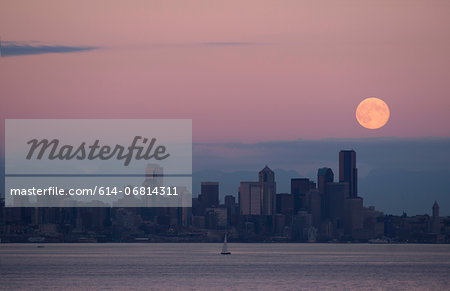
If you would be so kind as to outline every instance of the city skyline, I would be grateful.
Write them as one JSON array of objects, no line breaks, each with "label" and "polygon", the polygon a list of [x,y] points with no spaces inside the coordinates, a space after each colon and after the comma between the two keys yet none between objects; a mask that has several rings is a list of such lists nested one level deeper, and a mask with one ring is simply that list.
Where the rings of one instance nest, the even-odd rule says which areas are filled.
[{"label": "city skyline", "polygon": [[[410,214],[429,213],[427,205],[430,200],[439,200],[443,206],[450,203],[448,192],[450,181],[444,177],[450,174],[448,167],[449,162],[447,153],[450,140],[442,139],[424,139],[420,140],[402,139],[393,140],[379,139],[364,139],[336,140],[331,139],[319,141],[298,140],[253,144],[232,143],[222,144],[193,144],[194,156],[193,195],[200,192],[199,186],[202,181],[217,180],[221,181],[221,199],[226,195],[235,193],[240,181],[239,176],[252,181],[256,170],[264,165],[264,159],[278,174],[277,185],[280,192],[288,192],[290,188],[290,178],[295,177],[307,177],[315,181],[316,175],[316,169],[326,166],[332,169],[336,174],[339,170],[338,159],[333,153],[340,148],[354,148],[360,153],[358,163],[358,177],[360,181],[360,190],[369,205],[374,205],[386,213],[400,215],[404,212]],[[444,208],[440,211],[446,215],[450,215],[449,209]],[[4,174],[4,168],[0,165],[0,174]],[[4,158],[0,154],[0,161]],[[389,151],[391,155],[385,155]]]},{"label": "city skyline", "polygon": [[[342,149],[354,149],[359,153],[358,166],[359,192],[363,194],[369,205],[375,205],[384,212],[400,215],[404,212],[409,214],[420,213],[430,213],[427,205],[430,200],[438,200],[444,205],[450,203],[448,192],[450,184],[446,176],[450,174],[448,166],[449,162],[448,147],[450,141],[445,139],[416,139],[334,139],[314,141],[307,140],[271,142],[254,144],[235,143],[213,144],[200,144],[194,145],[194,190],[194,194],[199,191],[198,186],[201,181],[212,180],[221,180],[221,190],[226,194],[233,194],[240,181],[239,175],[250,181],[261,167],[267,164],[278,173],[277,189],[281,192],[288,192],[290,188],[290,177],[307,177],[315,180],[317,169],[323,167],[332,168],[335,173],[339,173],[338,158],[333,154]],[[450,215],[449,209],[442,209],[443,213]]]},{"label": "city skyline", "polygon": [[[61,236],[64,227],[71,242],[83,242],[84,238],[76,233],[84,233],[90,229],[90,242],[105,241],[116,241],[122,232],[131,231],[126,241],[186,241],[216,241],[224,231],[231,234],[231,238],[237,241],[257,242],[262,241],[325,242],[369,242],[376,243],[399,242],[439,243],[448,242],[450,230],[450,217],[440,216],[440,207],[436,200],[432,206],[432,215],[420,214],[409,216],[405,213],[399,216],[381,212],[373,206],[368,206],[363,202],[364,198],[358,194],[357,163],[356,151],[343,149],[339,153],[339,173],[335,176],[331,168],[323,167],[317,170],[317,183],[307,178],[290,178],[291,188],[288,193],[280,193],[276,189],[276,175],[267,165],[259,172],[257,181],[241,181],[236,195],[225,195],[222,204],[219,198],[219,181],[201,181],[201,193],[196,197],[192,197],[192,206],[166,206],[152,207],[145,199],[137,204],[107,206],[93,203],[92,207],[83,208],[66,206],[54,207],[37,207],[26,203],[14,208],[5,207],[5,199],[0,200],[1,231],[8,242],[23,242],[28,232],[35,226],[45,229],[52,228],[53,238],[39,230],[39,237],[29,237],[28,241],[51,239],[54,242],[66,242],[65,238]],[[163,169],[156,164],[148,164],[142,186],[160,185],[163,181]],[[10,230],[24,228],[23,235],[18,235]],[[149,224],[157,229],[143,231],[143,227]],[[110,227],[118,224],[123,226],[115,230]],[[112,231],[107,237],[101,234]],[[23,221],[16,219],[21,216]],[[165,227],[172,231],[166,232]]]},{"label": "city skyline", "polygon": [[[201,182],[202,191],[198,194],[197,199],[204,193],[204,187],[210,184],[214,186],[213,201],[206,204],[217,207],[226,204],[226,198],[230,196],[235,197],[241,206],[241,195],[245,193],[244,199],[246,206],[242,206],[241,213],[253,215],[270,215],[277,212],[278,205],[274,204],[271,210],[267,210],[266,203],[274,199],[267,199],[267,195],[283,195],[287,194],[291,195],[305,193],[311,190],[316,190],[323,195],[326,191],[327,184],[345,185],[343,192],[345,198],[354,199],[362,199],[357,193],[358,183],[356,161],[356,152],[353,150],[341,150],[339,153],[339,177],[337,182],[334,181],[335,174],[331,168],[326,167],[318,168],[316,177],[291,177],[291,191],[287,193],[276,191],[276,180],[274,170],[273,172],[267,164],[258,174],[258,181],[246,182],[248,181],[241,181],[236,194],[228,192],[222,195],[223,199],[223,203],[221,205],[220,194],[220,181],[214,181],[210,180]],[[269,194],[263,194],[268,191],[264,189],[264,184],[270,183],[272,189]],[[293,200],[286,206],[295,208],[297,203]],[[252,200],[256,201],[257,205],[252,207]],[[438,201],[434,200],[435,205]],[[424,213],[415,213],[419,215]],[[388,215],[393,213],[387,213]]]},{"label": "city skyline", "polygon": [[[276,181],[274,172],[266,165],[258,174],[258,181],[247,182],[241,181],[238,189],[237,198],[233,195],[225,195],[223,205],[219,200],[219,182],[215,181],[202,182],[202,191],[197,198],[193,198],[192,219],[193,226],[203,228],[230,227],[225,221],[245,220],[254,223],[256,228],[271,229],[270,233],[285,236],[286,227],[290,229],[289,239],[313,242],[333,239],[338,240],[349,240],[362,241],[399,234],[399,224],[411,224],[408,234],[403,234],[403,240],[418,240],[422,242],[444,241],[441,231],[442,220],[439,214],[440,208],[436,200],[432,207],[432,215],[416,215],[409,218],[405,212],[399,219],[395,216],[381,212],[373,206],[366,206],[363,202],[364,198],[358,195],[357,162],[355,150],[340,150],[339,155],[339,165],[338,182],[334,181],[334,174],[331,168],[323,167],[317,170],[317,183],[307,178],[291,178],[291,190],[287,193],[279,193],[276,189]],[[204,188],[212,186],[214,191]]]}]

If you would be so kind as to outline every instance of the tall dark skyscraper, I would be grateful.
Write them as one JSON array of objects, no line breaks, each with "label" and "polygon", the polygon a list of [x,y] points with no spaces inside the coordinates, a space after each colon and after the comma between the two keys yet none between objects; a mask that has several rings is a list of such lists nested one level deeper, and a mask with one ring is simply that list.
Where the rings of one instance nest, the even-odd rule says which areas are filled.
[{"label": "tall dark skyscraper", "polygon": [[345,197],[349,191],[348,190],[348,183],[327,183],[324,198],[324,202],[325,207],[323,215],[329,219],[333,222],[333,226],[335,230],[343,228],[344,217],[345,213],[344,206],[345,208]]},{"label": "tall dark skyscraper", "polygon": [[310,180],[307,178],[294,178],[292,179],[291,180],[291,193],[294,194],[305,194],[310,190],[311,186]]},{"label": "tall dark skyscraper", "polygon": [[204,208],[218,207],[219,205],[219,183],[217,182],[202,182],[201,185],[201,200],[200,202]]},{"label": "tall dark skyscraper", "polygon": [[291,179],[291,194],[293,195],[294,209],[294,213],[296,213],[300,210],[306,210],[308,202],[307,199],[307,194],[311,188],[311,184],[309,179],[305,178],[295,178]]},{"label": "tall dark skyscraper", "polygon": [[342,150],[339,154],[339,183],[348,183],[348,193],[347,198],[357,198],[357,179],[356,156],[356,152],[353,150]]},{"label": "tall dark skyscraper", "polygon": [[294,210],[294,208],[293,195],[288,193],[280,193],[276,195],[277,203],[276,201],[277,213],[279,213],[285,215],[292,215]]},{"label": "tall dark skyscraper", "polygon": [[266,165],[265,168],[259,172],[259,182],[261,185],[261,211],[262,215],[274,215],[276,212],[276,188],[275,175],[273,171]]},{"label": "tall dark skyscraper", "polygon": [[334,174],[331,168],[323,167],[318,170],[318,189],[319,193],[324,194],[326,190],[326,184],[329,183],[333,183],[334,181]]},{"label": "tall dark skyscraper", "polygon": [[440,234],[440,223],[439,210],[439,206],[437,202],[438,201],[435,201],[432,208],[433,214],[431,222],[431,229],[432,233]]}]

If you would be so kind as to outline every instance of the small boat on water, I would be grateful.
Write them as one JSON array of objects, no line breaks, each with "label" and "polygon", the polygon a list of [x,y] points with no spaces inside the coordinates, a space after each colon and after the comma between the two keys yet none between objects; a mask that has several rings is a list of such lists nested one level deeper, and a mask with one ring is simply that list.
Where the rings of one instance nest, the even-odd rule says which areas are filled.
[{"label": "small boat on water", "polygon": [[221,255],[231,255],[231,252],[228,251],[227,246],[227,234],[225,234],[224,241],[221,253]]}]

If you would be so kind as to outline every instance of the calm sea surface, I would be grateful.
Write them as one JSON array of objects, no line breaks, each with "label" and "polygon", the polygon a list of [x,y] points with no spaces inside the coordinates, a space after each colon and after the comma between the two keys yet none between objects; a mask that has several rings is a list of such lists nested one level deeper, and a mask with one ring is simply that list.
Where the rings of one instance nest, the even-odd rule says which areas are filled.
[{"label": "calm sea surface", "polygon": [[450,290],[450,245],[439,245],[393,244],[386,245],[350,244],[229,244],[230,256],[220,256],[221,244],[44,244],[45,248],[37,248],[37,244],[0,244],[0,290],[49,290],[161,290],[165,289],[176,290],[290,290],[313,289],[398,290]]}]

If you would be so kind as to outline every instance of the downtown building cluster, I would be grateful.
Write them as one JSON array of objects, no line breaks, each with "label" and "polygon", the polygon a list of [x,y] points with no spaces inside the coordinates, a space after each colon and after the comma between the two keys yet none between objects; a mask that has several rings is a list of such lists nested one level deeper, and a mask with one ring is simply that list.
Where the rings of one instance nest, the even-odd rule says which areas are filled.
[{"label": "downtown building cluster", "polygon": [[219,204],[219,182],[202,182],[200,195],[193,199],[191,225],[198,229],[214,230],[225,230],[237,241],[256,241],[343,242],[386,242],[390,241],[413,242],[438,242],[449,241],[450,219],[440,219],[437,201],[433,206],[433,216],[419,215],[413,217],[385,215],[372,206],[364,207],[363,198],[358,195],[358,174],[356,164],[356,152],[352,150],[344,150],[339,153],[339,175],[337,181],[331,168],[326,167],[318,169],[316,182],[308,178],[291,178],[291,193],[277,193],[275,173],[267,166],[260,170],[257,181],[241,181],[236,195],[225,195],[223,204]]},{"label": "downtown building cluster", "polygon": [[[384,214],[371,207],[367,208],[363,207],[363,199],[357,195],[357,181],[356,153],[352,150],[339,152],[339,181],[335,182],[334,174],[331,168],[319,168],[317,175],[317,183],[307,178],[291,178],[291,193],[277,193],[276,188],[275,173],[267,166],[259,172],[258,181],[241,182],[239,187],[237,203],[233,203],[234,197],[230,195],[225,196],[224,207],[218,207],[218,198],[219,184],[211,182],[202,183],[202,192],[199,196],[198,201],[193,200],[193,225],[199,227],[214,227],[210,223],[215,215],[217,221],[224,221],[225,212],[218,209],[225,208],[229,217],[227,225],[236,226],[240,231],[240,236],[250,240],[260,237],[270,237],[274,240],[301,241],[313,242],[318,241],[340,240],[363,241],[384,236]],[[226,226],[223,222],[218,226]]]},{"label": "downtown building cluster", "polygon": [[[224,196],[224,202],[220,203],[219,182],[202,182],[200,195],[192,199],[192,207],[26,207],[4,208],[4,199],[0,200],[0,237],[3,242],[206,242],[221,241],[226,231],[230,241],[253,242],[416,242],[426,243],[450,242],[450,217],[440,217],[438,203],[434,202],[432,215],[400,216],[386,215],[372,207],[364,207],[363,200],[358,193],[358,174],[356,164],[356,153],[352,150],[344,150],[339,153],[339,172],[337,180],[331,168],[326,167],[318,169],[316,182],[308,178],[292,178],[290,193],[277,193],[276,174],[267,166],[260,171],[256,181],[242,181],[237,187],[237,193]],[[162,168],[149,165],[146,170],[147,178],[142,185],[161,184]],[[150,175],[156,171],[157,175]]]}]

